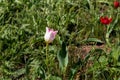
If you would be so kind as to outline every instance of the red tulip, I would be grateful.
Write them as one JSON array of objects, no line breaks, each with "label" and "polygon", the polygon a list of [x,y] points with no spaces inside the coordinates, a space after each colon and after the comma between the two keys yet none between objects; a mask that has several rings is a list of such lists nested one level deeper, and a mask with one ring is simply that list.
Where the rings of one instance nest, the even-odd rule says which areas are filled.
[{"label": "red tulip", "polygon": [[113,3],[115,8],[118,8],[120,5],[120,3],[118,1],[114,1],[114,3]]},{"label": "red tulip", "polygon": [[100,17],[100,22],[103,24],[107,25],[111,23],[112,22],[112,18],[108,18],[107,16],[105,17]]}]

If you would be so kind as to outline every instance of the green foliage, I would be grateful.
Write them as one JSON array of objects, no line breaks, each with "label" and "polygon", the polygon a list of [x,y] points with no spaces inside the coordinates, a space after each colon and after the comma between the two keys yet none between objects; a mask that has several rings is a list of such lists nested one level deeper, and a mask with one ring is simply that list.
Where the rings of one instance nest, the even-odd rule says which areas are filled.
[{"label": "green foliage", "polygon": [[[111,54],[105,53],[102,49],[102,53],[101,50],[99,50],[95,53],[98,54],[99,54],[97,58],[97,56],[93,56],[93,59],[91,56],[91,60],[95,61],[94,62],[94,65],[89,69],[87,74],[90,74],[92,71],[92,75],[94,79],[98,79],[96,78],[107,80],[119,79],[120,72],[119,68],[120,66],[116,64],[116,62],[119,63],[119,61],[114,58],[115,56],[118,57],[119,57],[119,55],[120,53],[117,51],[119,51],[119,47],[116,47],[116,51],[114,48],[111,52]],[[118,54],[118,55],[116,55],[114,54]],[[114,55],[113,57],[113,53]]]},{"label": "green foliage", "polygon": [[[49,80],[61,80],[68,79],[72,80],[77,79],[76,75],[77,76],[84,80],[99,80],[97,79],[106,80],[115,80],[120,79],[120,69],[119,71],[120,65],[120,34],[120,8],[115,9],[113,6],[113,0],[0,0],[0,80],[44,80],[49,76]],[[69,56],[72,51],[69,53],[67,47],[72,45],[79,46],[86,45],[86,41],[88,45],[92,42],[94,43],[91,45],[100,44],[104,44],[104,49],[96,49],[92,46],[90,53],[89,51],[83,60],[80,56],[74,57],[77,55],[77,53],[84,54],[84,52],[80,51],[74,53],[70,59]],[[48,51],[49,65],[46,65],[45,62],[46,55],[45,54],[45,44],[44,40],[45,28],[47,26],[59,31],[54,41],[49,46]],[[100,16],[109,16],[113,18],[113,22],[111,23],[109,27],[105,26],[101,24],[99,20]],[[105,35],[107,35],[110,42],[111,47],[106,47],[105,40]],[[89,61],[92,61],[92,66],[88,67]],[[47,71],[47,68],[49,68],[50,72],[48,75]],[[75,58],[76,62],[71,58],[76,57]],[[106,31],[106,27],[110,31]],[[82,50],[81,46],[79,50]],[[109,51],[106,50],[109,48]]]}]

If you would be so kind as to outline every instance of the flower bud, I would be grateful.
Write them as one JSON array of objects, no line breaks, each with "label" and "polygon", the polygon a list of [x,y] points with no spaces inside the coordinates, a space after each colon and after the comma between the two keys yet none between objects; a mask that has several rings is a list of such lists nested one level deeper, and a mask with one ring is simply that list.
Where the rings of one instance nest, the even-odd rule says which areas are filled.
[{"label": "flower bud", "polygon": [[118,8],[120,5],[120,3],[118,1],[114,1],[114,3],[113,3],[115,8]]},{"label": "flower bud", "polygon": [[47,27],[46,28],[46,32],[44,38],[46,43],[50,43],[54,40],[56,35],[58,31],[54,31],[54,30]]}]

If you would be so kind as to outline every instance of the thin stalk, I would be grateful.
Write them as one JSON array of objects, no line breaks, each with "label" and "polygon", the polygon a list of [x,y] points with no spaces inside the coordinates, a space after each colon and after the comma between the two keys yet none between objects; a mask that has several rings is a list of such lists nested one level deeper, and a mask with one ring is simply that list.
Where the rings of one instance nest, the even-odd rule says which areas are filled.
[{"label": "thin stalk", "polygon": [[111,47],[111,45],[109,41],[109,35],[111,34],[107,33],[106,34],[106,42],[109,47]]},{"label": "thin stalk", "polygon": [[48,43],[46,43],[46,66],[48,63]]},{"label": "thin stalk", "polygon": [[45,61],[48,74],[47,78],[45,79],[48,80],[49,76],[49,67],[48,60],[49,62],[48,53],[48,49],[49,43],[46,43],[46,60]]},{"label": "thin stalk", "polygon": [[107,28],[107,30],[106,37],[105,35],[107,45],[110,47],[111,47],[111,45],[109,39],[110,33],[112,32],[113,28],[113,27],[109,25],[105,27]]},{"label": "thin stalk", "polygon": [[66,68],[64,68],[64,72],[62,72],[62,79],[65,80],[66,78]]}]

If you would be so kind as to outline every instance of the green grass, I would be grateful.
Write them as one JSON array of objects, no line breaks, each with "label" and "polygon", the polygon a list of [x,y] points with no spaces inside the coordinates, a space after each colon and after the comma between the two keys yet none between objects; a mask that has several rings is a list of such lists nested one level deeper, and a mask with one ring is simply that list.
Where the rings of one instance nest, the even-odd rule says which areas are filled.
[{"label": "green grass", "polygon": [[[86,80],[119,80],[120,78],[120,21],[120,7],[115,9],[113,5],[113,0],[0,0],[0,80],[46,80],[48,77],[48,80],[73,80],[77,79]],[[95,49],[93,48],[83,60],[73,54],[71,58],[69,56],[70,52],[68,52],[68,46],[73,46],[90,45],[92,42],[92,45],[101,44],[105,45],[105,49]],[[54,41],[49,45],[48,50],[48,65],[45,64],[46,58],[46,45],[44,40],[44,36],[46,27],[47,26],[59,31]],[[100,23],[100,16],[108,16],[113,18],[113,22],[109,24],[110,28],[109,28],[110,32],[106,31],[108,27]],[[106,42],[106,35],[108,33],[109,37],[110,47]],[[93,61],[93,65],[90,67],[88,67],[89,61]],[[110,48],[110,52],[107,52],[106,48]],[[74,63],[73,58],[77,59]]]}]

